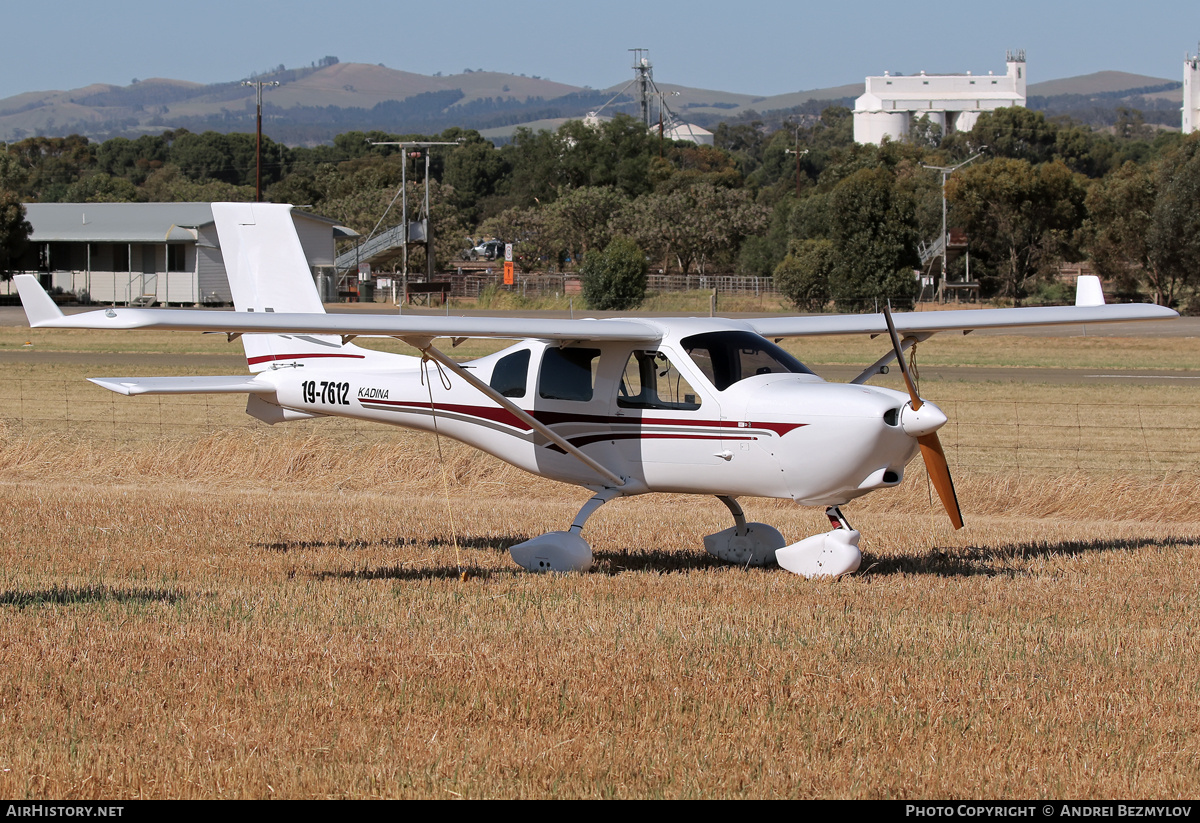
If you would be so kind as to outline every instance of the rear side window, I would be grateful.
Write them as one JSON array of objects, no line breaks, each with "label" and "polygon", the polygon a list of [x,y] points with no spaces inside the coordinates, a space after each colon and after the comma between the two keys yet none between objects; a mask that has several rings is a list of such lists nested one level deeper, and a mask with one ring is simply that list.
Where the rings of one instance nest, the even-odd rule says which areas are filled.
[{"label": "rear side window", "polygon": [[587,401],[592,399],[594,390],[596,369],[600,353],[599,349],[579,348],[547,348],[543,355],[540,372],[539,387],[540,398],[575,401]]},{"label": "rear side window", "polygon": [[525,396],[530,356],[530,351],[526,349],[503,357],[496,364],[493,370],[489,386],[505,397],[521,398]]}]

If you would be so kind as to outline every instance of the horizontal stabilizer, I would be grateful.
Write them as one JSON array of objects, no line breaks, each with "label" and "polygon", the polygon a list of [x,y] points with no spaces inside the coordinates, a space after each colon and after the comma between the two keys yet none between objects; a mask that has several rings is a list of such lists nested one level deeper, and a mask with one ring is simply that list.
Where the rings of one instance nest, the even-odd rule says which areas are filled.
[{"label": "horizontal stabilizer", "polygon": [[256,394],[275,392],[275,387],[247,375],[228,376],[131,377],[125,378],[88,378],[90,382],[117,393],[129,396],[148,394],[227,394],[247,393]]}]

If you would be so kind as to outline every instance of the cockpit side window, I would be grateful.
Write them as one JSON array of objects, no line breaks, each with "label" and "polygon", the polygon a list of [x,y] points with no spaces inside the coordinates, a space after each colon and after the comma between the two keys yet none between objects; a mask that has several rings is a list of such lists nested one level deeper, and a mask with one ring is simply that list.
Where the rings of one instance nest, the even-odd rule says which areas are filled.
[{"label": "cockpit side window", "polygon": [[701,406],[700,397],[670,361],[666,354],[656,351],[639,351],[632,352],[626,364],[618,392],[617,405],[622,408],[678,410],[695,410]]},{"label": "cockpit side window", "polygon": [[525,396],[530,356],[528,348],[508,355],[500,359],[494,366],[489,384],[491,388],[495,390],[505,397],[520,398]]},{"label": "cockpit side window", "polygon": [[565,348],[549,347],[544,352],[540,369],[539,396],[546,399],[577,401],[588,401],[592,399],[600,350],[587,348]]},{"label": "cockpit side window", "polygon": [[807,367],[780,347],[756,334],[743,331],[724,331],[695,335],[683,339],[682,344],[691,359],[720,392],[746,378],[761,374],[783,373],[802,374],[814,374]]}]

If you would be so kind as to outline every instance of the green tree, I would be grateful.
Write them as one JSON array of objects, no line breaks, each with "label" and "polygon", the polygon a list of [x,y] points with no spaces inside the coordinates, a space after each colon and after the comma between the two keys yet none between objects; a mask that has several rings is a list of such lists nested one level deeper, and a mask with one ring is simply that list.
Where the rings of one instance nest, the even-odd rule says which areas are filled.
[{"label": "green tree", "polygon": [[998,158],[970,166],[957,172],[947,184],[947,197],[953,206],[954,222],[966,230],[973,253],[973,265],[978,255],[998,277],[998,293],[1015,301],[1025,296],[1040,279],[1052,274],[1059,262],[1076,254],[1075,247],[1085,214],[1086,189],[1082,178],[1057,161],[1035,166],[1023,159]]},{"label": "green tree", "polygon": [[750,192],[744,189],[718,188],[709,183],[702,183],[687,189],[654,193],[638,198],[631,207],[615,217],[613,223],[614,229],[632,236],[657,259],[664,259],[664,272],[673,255],[682,273],[687,274],[693,263],[699,263],[702,273],[705,262],[737,248],[743,238],[762,232],[768,226],[769,212],[766,207],[754,202]]},{"label": "green tree", "polygon": [[0,276],[7,280],[12,278],[13,263],[23,255],[28,245],[28,240],[33,228],[26,218],[26,213],[18,195],[11,191],[0,190]]},{"label": "green tree", "polygon": [[151,202],[246,202],[254,200],[254,186],[237,186],[233,184],[211,179],[198,182],[186,177],[176,165],[168,164],[149,174],[141,190],[141,198]]},{"label": "green tree", "polygon": [[943,129],[941,125],[931,120],[927,113],[911,122],[907,141],[912,145],[922,148],[936,148],[940,143],[943,137]]},{"label": "green tree", "polygon": [[[215,180],[235,185],[255,186],[256,172],[256,135],[244,133],[223,134],[210,131],[201,134],[186,133],[176,138],[171,144],[168,158],[170,163],[178,166],[184,175],[194,181]],[[288,150],[264,135],[262,142],[262,183],[265,188],[281,179],[288,163]]]},{"label": "green tree", "polygon": [[[1155,173],[1156,198],[1147,242],[1151,250],[1150,258],[1162,281],[1177,284],[1176,289],[1185,284],[1195,284],[1200,278],[1200,213],[1196,205],[1200,203],[1200,134],[1192,134],[1182,141],[1175,150],[1165,155],[1156,166]],[[1173,300],[1174,294],[1164,295],[1163,300]]]},{"label": "green tree", "polygon": [[686,189],[669,192],[655,192],[638,198],[624,210],[614,216],[612,222],[614,231],[631,237],[656,260],[661,260],[663,273],[669,270],[672,257],[676,260],[682,273],[687,274],[697,254],[698,233],[694,218],[694,203]]},{"label": "green tree", "polygon": [[829,274],[831,297],[845,306],[873,306],[878,299],[910,299],[915,295],[916,281],[912,273],[919,261],[916,251],[916,232],[911,199],[897,189],[894,175],[885,167],[861,169],[840,182],[829,195],[829,237],[836,257]]},{"label": "green tree", "polygon": [[701,183],[688,191],[694,205],[692,217],[697,233],[696,247],[699,257],[701,274],[710,261],[716,261],[721,255],[735,251],[746,237],[762,232],[769,224],[769,210],[764,206],[755,202],[751,193],[745,189],[720,188],[708,183]]},{"label": "green tree", "polygon": [[480,232],[485,236],[491,236],[513,243],[513,261],[523,272],[528,273],[543,265],[543,261],[553,264],[558,262],[560,248],[554,235],[547,224],[545,213],[542,209],[511,208],[487,220],[480,226]]},{"label": "green tree", "polygon": [[526,127],[518,127],[514,132],[512,140],[502,148],[502,157],[510,171],[504,188],[511,205],[528,207],[538,204],[549,204],[557,197],[559,188],[566,184],[561,167],[561,158],[569,148],[566,139],[557,132],[543,131],[535,132]]},{"label": "green tree", "polygon": [[986,145],[990,154],[1003,158],[1020,159],[1036,164],[1050,161],[1056,154],[1058,134],[1058,126],[1046,120],[1044,113],[1019,106],[1014,106],[981,113],[970,132],[958,134],[955,146],[966,142],[977,148]]},{"label": "green tree", "polygon": [[96,163],[99,171],[112,176],[125,178],[135,185],[141,185],[148,176],[167,162],[171,141],[175,136],[175,132],[165,132],[161,135],[143,135],[134,140],[121,137],[111,138],[98,146],[96,152]]},{"label": "green tree", "polygon": [[801,311],[816,312],[822,310],[830,298],[830,277],[834,269],[836,254],[832,241],[825,239],[801,241],[795,251],[784,258],[774,271],[774,281],[777,289],[791,300]]},{"label": "green tree", "polygon": [[26,172],[23,188],[16,190],[18,196],[28,201],[59,202],[63,200],[67,188],[95,166],[95,147],[86,137],[72,135],[65,138],[38,137],[30,138],[8,145],[7,151]]},{"label": "green tree", "polygon": [[133,202],[139,199],[139,190],[132,182],[122,177],[116,177],[102,172],[85,177],[68,186],[63,196],[64,202]]},{"label": "green tree", "polygon": [[585,259],[580,270],[584,298],[590,308],[598,310],[626,310],[634,308],[642,302],[646,294],[648,266],[643,251],[630,238],[618,237],[611,242],[602,253],[590,255]]},{"label": "green tree", "polygon": [[453,188],[455,204],[461,211],[466,222],[473,225],[483,214],[486,202],[500,191],[500,187],[511,170],[502,153],[489,142],[479,138],[477,133],[472,132],[475,138],[466,140],[462,145],[452,150],[446,158],[443,182]]},{"label": "green tree", "polygon": [[4,150],[0,154],[0,191],[8,191],[18,194],[26,189],[26,184],[28,177],[28,172],[18,157],[8,152],[9,144],[0,144]]},{"label": "green tree", "polygon": [[1158,305],[1169,305],[1174,302],[1180,282],[1169,272],[1160,272],[1150,240],[1158,191],[1153,168],[1128,162],[1119,169],[1091,187],[1086,198],[1087,215],[1086,228],[1090,255],[1098,273],[1120,291],[1131,291],[1143,282],[1149,286]]},{"label": "green tree", "polygon": [[609,186],[588,186],[565,192],[547,208],[546,216],[550,229],[558,239],[560,245],[569,250],[576,259],[585,258],[591,250],[604,248],[612,237],[609,221],[625,206],[626,200],[616,188]]}]

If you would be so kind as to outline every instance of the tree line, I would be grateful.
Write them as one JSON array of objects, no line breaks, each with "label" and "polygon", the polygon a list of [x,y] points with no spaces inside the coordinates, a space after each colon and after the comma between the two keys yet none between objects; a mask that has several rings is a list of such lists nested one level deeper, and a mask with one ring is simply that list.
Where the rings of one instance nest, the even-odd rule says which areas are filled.
[{"label": "tree line", "polygon": [[[373,142],[424,140],[457,142],[457,146],[430,149],[431,203],[438,268],[451,268],[470,238],[493,237],[515,243],[515,261],[523,271],[558,270],[580,265],[619,239],[626,258],[632,243],[654,270],[772,276],[801,309],[854,309],[881,299],[910,300],[917,292],[918,247],[941,236],[941,175],[930,166],[952,166],[978,153],[980,158],[953,173],[946,187],[950,225],[967,233],[972,278],[981,281],[984,297],[1011,303],[1052,301],[1063,296],[1054,276],[1062,263],[1090,260],[1118,295],[1186,308],[1195,302],[1200,273],[1200,138],[1150,127],[1134,110],[1124,110],[1113,127],[1101,130],[1020,107],[983,113],[972,130],[944,136],[928,120],[916,122],[907,139],[876,146],[854,144],[849,108],[796,112],[786,122],[741,121],[718,125],[712,147],[666,140],[624,115],[592,125],[570,120],[554,131],[519,130],[499,149],[474,131],[451,127],[434,136],[351,131],[316,147],[290,147],[263,137],[264,199],[303,205],[365,233],[400,223],[396,197],[406,164],[410,203],[420,203],[425,160]],[[4,145],[0,164],[0,242],[8,259],[18,256],[21,202],[138,202],[251,200],[255,173],[255,135],[172,130],[135,139],[31,138]]]}]

